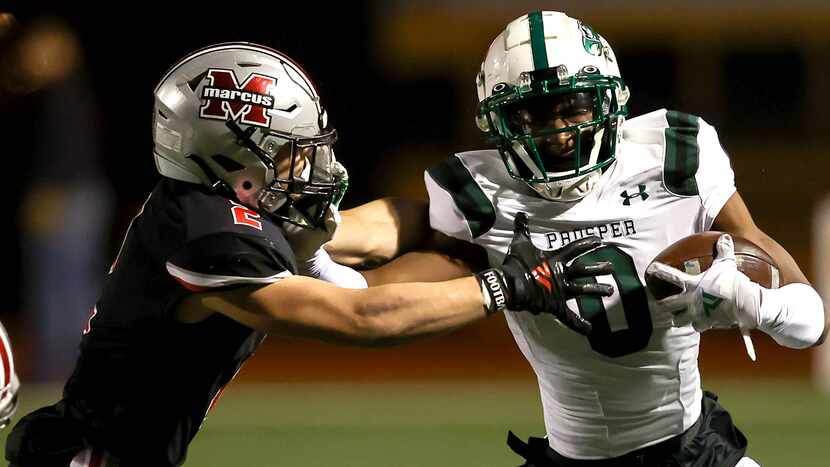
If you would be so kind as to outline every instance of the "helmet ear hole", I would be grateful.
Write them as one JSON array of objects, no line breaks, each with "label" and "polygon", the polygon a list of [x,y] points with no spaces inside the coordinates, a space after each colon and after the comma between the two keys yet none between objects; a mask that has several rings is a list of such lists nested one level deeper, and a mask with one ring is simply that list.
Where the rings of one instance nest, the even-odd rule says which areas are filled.
[{"label": "helmet ear hole", "polygon": [[245,180],[242,184],[242,188],[246,190],[248,190],[252,189],[253,185],[250,180]]}]

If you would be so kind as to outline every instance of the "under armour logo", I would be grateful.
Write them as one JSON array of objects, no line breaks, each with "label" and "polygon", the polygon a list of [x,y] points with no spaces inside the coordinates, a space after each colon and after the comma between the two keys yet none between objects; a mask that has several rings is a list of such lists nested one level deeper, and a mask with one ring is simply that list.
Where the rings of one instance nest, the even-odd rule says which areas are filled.
[{"label": "under armour logo", "polygon": [[704,311],[707,317],[711,317],[711,313],[719,306],[724,299],[720,297],[710,294],[704,291],[702,295]]},{"label": "under armour logo", "polygon": [[647,199],[649,196],[646,191],[646,184],[639,184],[638,186],[639,192],[632,195],[629,195],[627,190],[622,192],[620,195],[623,199],[623,205],[628,206],[631,204],[631,199],[639,197],[643,201]]}]

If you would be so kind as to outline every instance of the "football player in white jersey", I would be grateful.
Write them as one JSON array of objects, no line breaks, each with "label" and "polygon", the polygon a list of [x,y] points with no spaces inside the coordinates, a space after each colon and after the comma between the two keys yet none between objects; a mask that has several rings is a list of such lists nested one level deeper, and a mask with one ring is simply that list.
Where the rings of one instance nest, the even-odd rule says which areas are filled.
[{"label": "football player in white jersey", "polygon": [[[479,102],[475,121],[497,148],[454,154],[424,174],[429,197],[428,215],[417,202],[379,200],[343,213],[343,221],[326,249],[336,260],[350,264],[392,258],[410,245],[417,245],[428,221],[446,256],[415,253],[381,267],[375,280],[443,280],[465,271],[464,264],[451,259],[473,244],[484,250],[490,265],[500,264],[512,238],[514,217],[529,212],[531,241],[539,248],[556,249],[589,236],[601,237],[603,245],[577,259],[574,263],[611,262],[614,273],[580,280],[613,286],[611,297],[583,296],[568,303],[593,325],[586,338],[548,314],[505,314],[517,344],[538,377],[547,436],[526,444],[510,434],[509,445],[533,466],[757,466],[746,454],[746,440],[713,394],[703,392],[697,364],[700,332],[711,327],[735,327],[765,331],[782,345],[800,349],[821,343],[827,333],[823,303],[791,256],[756,225],[735,187],[731,165],[714,128],[698,117],[664,109],[626,120],[629,93],[609,43],[586,24],[559,12],[537,11],[513,20],[491,44],[476,80]],[[651,260],[667,246],[685,236],[709,230],[725,231],[753,241],[771,255],[780,267],[780,289],[763,289],[737,270],[730,235],[719,238],[717,262],[703,274],[693,277],[663,265],[655,266],[654,274],[683,288],[682,293],[659,302],[644,288],[644,273]],[[704,292],[723,299],[706,311],[701,298]]]}]

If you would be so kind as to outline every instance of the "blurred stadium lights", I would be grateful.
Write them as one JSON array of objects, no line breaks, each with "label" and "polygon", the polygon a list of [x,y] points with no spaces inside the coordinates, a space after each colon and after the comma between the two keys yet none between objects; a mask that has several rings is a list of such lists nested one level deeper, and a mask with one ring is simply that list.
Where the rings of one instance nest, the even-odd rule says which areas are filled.
[{"label": "blurred stadium lights", "polygon": [[0,12],[0,40],[5,38],[12,33],[13,29],[16,27],[17,21],[14,15],[10,13],[6,12]]},{"label": "blurred stadium lights", "polygon": [[81,55],[80,44],[74,32],[62,20],[47,17],[41,18],[21,28],[11,13],[0,13],[0,40],[10,42],[0,58],[0,94],[15,95],[30,94],[66,78],[79,64]]}]

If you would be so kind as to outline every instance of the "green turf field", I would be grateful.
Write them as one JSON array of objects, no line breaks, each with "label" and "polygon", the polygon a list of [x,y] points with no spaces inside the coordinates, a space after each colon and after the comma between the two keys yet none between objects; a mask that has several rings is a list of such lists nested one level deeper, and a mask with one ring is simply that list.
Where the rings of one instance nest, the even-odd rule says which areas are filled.
[{"label": "green turf field", "polygon": [[[192,445],[186,466],[352,466],[356,467],[485,466],[515,466],[520,462],[506,449],[505,440],[507,428],[524,435],[543,433],[537,393],[531,383],[442,383],[348,384],[299,384],[256,386],[237,384],[230,386]],[[719,393],[723,402],[750,439],[750,454],[765,467],[825,467],[830,465],[827,454],[830,437],[830,398],[818,396],[805,385],[793,383],[707,382],[706,387]],[[21,414],[57,396],[57,388],[28,387],[22,398]]]}]

